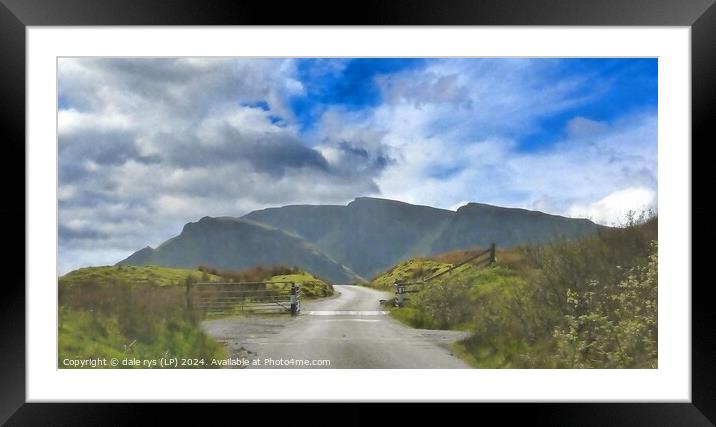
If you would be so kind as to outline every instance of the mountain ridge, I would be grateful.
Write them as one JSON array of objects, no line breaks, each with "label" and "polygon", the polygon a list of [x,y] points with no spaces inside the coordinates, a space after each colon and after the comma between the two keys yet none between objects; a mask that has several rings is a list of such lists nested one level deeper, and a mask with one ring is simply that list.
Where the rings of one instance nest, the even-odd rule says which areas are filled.
[{"label": "mountain ridge", "polygon": [[[291,205],[261,209],[239,217],[204,217],[197,221],[186,224],[179,235],[167,240],[155,249],[146,246],[119,263],[131,264],[158,261],[166,263],[160,265],[196,267],[190,262],[199,262],[225,268],[241,268],[249,263],[272,262],[286,264],[288,259],[312,264],[298,266],[338,283],[369,278],[398,262],[417,256],[427,256],[447,251],[488,245],[493,242],[503,247],[543,243],[560,236],[570,238],[580,237],[596,232],[600,226],[587,219],[576,219],[520,208],[509,208],[474,202],[469,202],[455,210],[451,210],[373,197],[358,197],[345,205]],[[242,256],[229,259],[220,253],[222,248],[240,252]],[[178,244],[196,245],[200,243],[201,249],[186,247],[182,250],[172,249]],[[216,229],[234,228],[229,238]],[[256,236],[256,234],[275,240],[271,245]],[[237,241],[246,247],[240,251]],[[184,265],[166,265],[180,262]]]},{"label": "mountain ridge", "polygon": [[165,241],[154,249],[148,246],[117,263],[117,265],[154,265],[183,268],[195,268],[199,265],[204,264],[219,268],[234,269],[242,269],[260,265],[277,265],[300,266],[311,270],[333,282],[342,283],[362,280],[360,276],[323,253],[312,244],[299,236],[271,226],[240,218],[226,217],[204,217],[198,221],[187,223],[180,234]]}]

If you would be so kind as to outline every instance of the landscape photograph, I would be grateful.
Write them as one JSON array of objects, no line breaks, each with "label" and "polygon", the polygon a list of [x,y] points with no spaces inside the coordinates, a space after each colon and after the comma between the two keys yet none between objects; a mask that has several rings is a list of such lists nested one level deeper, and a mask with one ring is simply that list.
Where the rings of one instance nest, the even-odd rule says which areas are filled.
[{"label": "landscape photograph", "polygon": [[58,204],[57,293],[57,369],[658,369],[658,59],[652,58],[434,58],[64,57],[57,59]]}]

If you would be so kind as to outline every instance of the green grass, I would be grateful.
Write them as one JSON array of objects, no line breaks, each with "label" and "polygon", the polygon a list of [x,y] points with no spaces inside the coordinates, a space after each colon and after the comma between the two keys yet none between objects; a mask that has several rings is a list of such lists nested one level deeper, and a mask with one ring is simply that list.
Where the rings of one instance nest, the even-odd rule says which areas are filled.
[{"label": "green grass", "polygon": [[[325,297],[333,295],[334,291],[333,287],[329,284],[315,277],[309,273],[303,272],[293,274],[272,276],[269,280],[274,281],[285,281],[297,283],[300,283],[302,296],[311,299]],[[276,284],[272,284],[271,287],[289,287],[289,284],[284,285]]]},{"label": "green grass", "polygon": [[[208,361],[212,359],[226,359],[227,353],[224,346],[203,333],[197,326],[196,319],[188,318],[177,312],[168,315],[154,316],[134,312],[131,316],[141,316],[141,322],[152,322],[149,333],[132,328],[132,323],[125,322],[127,313],[104,314],[93,311],[72,309],[67,307],[59,307],[59,341],[58,368],[73,368],[63,363],[67,360],[77,360],[103,358],[108,360],[114,358],[121,360],[128,358],[136,358],[142,360],[157,360],[161,358],[196,358]],[[132,367],[140,368],[143,366],[123,366],[119,364],[118,368]],[[111,366],[95,366],[99,368],[111,368]]]},{"label": "green grass", "polygon": [[[408,299],[402,308],[390,308],[392,317],[415,328],[469,330],[470,337],[453,345],[454,352],[474,367],[485,368],[655,368],[657,364],[657,239],[658,221],[656,217],[640,217],[619,228],[602,229],[595,235],[577,239],[558,239],[547,244],[498,251],[496,265],[480,268],[467,264],[436,279],[414,287],[421,291],[407,295]],[[372,280],[369,286],[391,290],[394,282],[418,281],[445,270],[479,249],[443,253],[428,259],[415,259],[400,263]]]},{"label": "green grass", "polygon": [[427,315],[421,310],[415,307],[408,306],[400,308],[393,307],[389,308],[391,317],[411,327],[422,329],[440,329],[438,324],[434,319]]},{"label": "green grass", "polygon": [[[152,360],[171,357],[206,359],[224,359],[227,353],[224,346],[205,334],[199,326],[205,313],[184,307],[186,282],[227,282],[228,278],[204,271],[154,266],[104,266],[84,268],[68,273],[58,279],[59,298],[58,363],[60,368],[73,368],[62,363],[66,359],[75,360],[105,358]],[[290,274],[272,276],[268,280],[295,282],[301,283],[303,296],[309,299],[333,295],[332,286],[308,273],[298,272]],[[265,287],[269,289],[291,285],[272,284]],[[260,288],[264,285],[246,285]],[[100,368],[111,368],[111,366],[96,366]],[[143,366],[121,366],[117,368]]]},{"label": "green grass", "polygon": [[173,268],[156,266],[132,266],[123,265],[119,266],[106,266],[82,268],[71,272],[59,278],[59,283],[62,287],[88,283],[97,284],[109,284],[122,281],[136,286],[149,285],[163,286],[182,285],[190,274],[195,281],[221,281],[220,277],[215,275],[201,272],[197,270]]},{"label": "green grass", "polygon": [[418,281],[439,273],[446,270],[451,267],[451,264],[418,258],[409,260],[398,264],[385,272],[372,279],[366,286],[379,289],[392,290],[395,282]]}]

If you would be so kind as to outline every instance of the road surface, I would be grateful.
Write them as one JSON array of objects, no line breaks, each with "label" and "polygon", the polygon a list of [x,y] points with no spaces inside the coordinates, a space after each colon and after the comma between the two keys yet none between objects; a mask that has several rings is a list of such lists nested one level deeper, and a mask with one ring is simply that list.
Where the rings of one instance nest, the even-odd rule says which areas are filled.
[{"label": "road surface", "polygon": [[[470,368],[463,361],[451,354],[449,344],[466,336],[465,332],[415,329],[404,325],[389,316],[379,304],[379,300],[390,298],[390,294],[364,287],[344,285],[335,287],[337,296],[315,301],[303,302],[300,316],[292,317],[282,315],[226,318],[204,321],[202,326],[205,331],[219,340],[227,344],[232,356],[259,360],[262,365],[248,368],[298,368],[304,359],[315,364],[306,368]],[[282,365],[293,359],[295,364]]]}]

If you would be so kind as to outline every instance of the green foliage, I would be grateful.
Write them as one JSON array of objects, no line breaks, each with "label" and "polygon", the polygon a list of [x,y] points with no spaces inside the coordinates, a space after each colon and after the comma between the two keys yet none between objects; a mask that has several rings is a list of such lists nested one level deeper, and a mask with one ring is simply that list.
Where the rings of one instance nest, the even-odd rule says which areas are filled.
[{"label": "green foliage", "polygon": [[[201,280],[201,274],[197,271],[153,267],[118,266],[87,268],[78,270],[59,278],[59,305],[58,358],[61,368],[63,359],[121,358],[130,357],[149,359],[168,357],[223,358],[227,355],[224,347],[202,332],[199,326],[199,315],[184,308],[185,285]],[[216,281],[220,277],[211,275],[208,280]]]},{"label": "green foliage", "polygon": [[657,332],[658,252],[657,243],[653,242],[648,265],[633,267],[615,289],[595,281],[589,282],[586,289],[580,292],[568,290],[567,297],[570,308],[565,316],[565,325],[556,327],[553,334],[558,352],[558,363],[566,367],[577,368],[591,367],[602,368],[624,367],[628,368],[643,367],[657,368]]},{"label": "green foliage", "polygon": [[282,265],[275,265],[267,267],[261,265],[246,269],[241,270],[216,268],[206,265],[200,265],[197,269],[202,272],[221,277],[222,280],[230,282],[252,282],[265,281],[269,280],[274,276],[295,274],[300,273],[300,269],[296,266],[290,267]]},{"label": "green foliage", "polygon": [[103,292],[91,294],[101,299],[91,303],[90,299],[71,298],[71,304],[61,304],[59,308],[58,359],[62,368],[64,359],[118,358],[133,357],[144,359],[156,359],[162,357],[214,358],[221,359],[226,357],[226,351],[223,346],[202,332],[199,326],[199,319],[197,315],[182,308],[177,293],[178,288],[134,288],[116,285],[102,288]]},{"label": "green foliage", "polygon": [[[422,286],[419,293],[411,295],[404,308],[394,310],[393,316],[415,328],[468,329],[474,333],[454,349],[477,368],[655,368],[657,364],[657,218],[646,214],[639,217],[631,215],[622,227],[600,230],[597,234],[576,240],[559,239],[546,245],[526,247],[508,252],[506,256],[498,254],[496,267],[480,269],[467,265]],[[398,279],[417,277],[424,260],[412,260],[398,265],[372,281],[371,286],[387,288]],[[437,259],[458,259],[454,253]]]},{"label": "green foliage", "polygon": [[528,247],[525,251],[527,262],[531,263],[536,273],[529,278],[537,288],[537,297],[542,305],[552,308],[552,313],[543,313],[552,317],[557,317],[568,311],[569,305],[567,301],[567,290],[580,291],[594,280],[614,287],[624,276],[626,270],[638,265],[645,265],[648,261],[651,241],[657,240],[658,218],[643,215],[637,218],[630,214],[624,227],[601,230],[595,235],[578,240],[559,239],[548,245]]},{"label": "green foliage", "polygon": [[[330,296],[334,294],[334,290],[333,286],[318,278],[306,272],[296,272],[298,273],[272,276],[269,280],[278,281],[284,281],[296,283],[299,283],[301,287],[301,296],[310,299]],[[284,285],[275,285],[273,286],[290,287],[289,283]]]},{"label": "green foliage", "polygon": [[451,267],[450,264],[427,259],[412,259],[405,262],[398,264],[390,269],[374,278],[367,286],[382,289],[388,289],[392,290],[395,283],[402,283],[407,282],[420,281],[433,275],[444,271]]},{"label": "green foliage", "polygon": [[[63,287],[86,284],[105,285],[120,282],[124,282],[136,286],[151,285],[162,286],[181,285],[189,274],[197,281],[202,278],[202,272],[195,270],[163,267],[150,265],[145,266],[118,265],[114,266],[88,267],[75,270],[59,278],[59,285]],[[206,278],[209,281],[218,281],[221,277],[209,273]]]},{"label": "green foliage", "polygon": [[[346,206],[292,206],[264,209],[250,213],[245,217],[302,236],[331,258],[344,265],[362,277],[371,277],[392,266],[412,257],[477,246],[488,247],[491,242],[496,242],[499,247],[510,247],[531,242],[546,242],[558,234],[575,238],[596,232],[599,227],[587,220],[567,218],[519,209],[504,208],[473,203],[462,206],[456,211],[414,205],[391,200],[360,197]],[[324,274],[321,270],[307,268],[313,272]]]},{"label": "green foliage", "polygon": [[[289,267],[281,265],[269,266],[258,266],[243,270],[221,269],[203,265],[197,268],[204,274],[209,273],[213,276],[218,276],[222,281],[229,282],[268,282],[272,281],[283,282],[300,283],[302,296],[310,299],[330,296],[334,294],[334,290],[333,286],[315,275],[301,271],[297,266]],[[285,289],[291,287],[290,283],[271,283],[266,285],[262,284],[246,285],[247,289],[262,290]]]},{"label": "green foliage", "polygon": [[440,326],[436,320],[424,311],[415,307],[407,306],[399,309],[393,308],[391,309],[390,314],[398,320],[412,327],[426,329],[440,329]]},{"label": "green foliage", "polygon": [[183,268],[194,268],[201,264],[236,270],[249,269],[258,265],[286,264],[299,266],[304,270],[319,274],[335,283],[352,283],[359,279],[356,274],[315,247],[312,243],[298,235],[246,219],[222,217],[218,218],[205,217],[198,221],[186,224],[180,234],[166,241],[154,249],[147,247],[135,253],[119,263],[127,265],[158,265]]},{"label": "green foliage", "polygon": [[[258,267],[245,272],[236,272],[204,268],[200,270],[186,270],[152,266],[139,267],[122,265],[114,267],[94,267],[73,271],[59,279],[59,367],[64,359],[124,358],[155,359],[162,357],[221,359],[226,357],[225,348],[200,330],[201,313],[185,307],[186,287],[198,282],[224,282],[230,279],[258,277],[262,280],[297,282],[302,283],[302,295],[308,299],[333,295],[333,287],[322,280],[294,268],[280,267]],[[288,287],[290,284],[273,284],[268,286],[260,285],[265,289]]]}]

